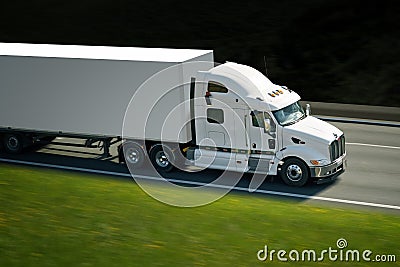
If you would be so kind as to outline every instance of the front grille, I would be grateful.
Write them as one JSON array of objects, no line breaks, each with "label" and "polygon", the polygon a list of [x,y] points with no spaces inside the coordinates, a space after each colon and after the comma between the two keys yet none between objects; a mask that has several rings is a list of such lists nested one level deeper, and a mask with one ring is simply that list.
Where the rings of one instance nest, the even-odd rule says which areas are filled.
[{"label": "front grille", "polygon": [[331,162],[335,161],[337,159],[345,154],[345,136],[343,135],[331,143],[329,147]]}]

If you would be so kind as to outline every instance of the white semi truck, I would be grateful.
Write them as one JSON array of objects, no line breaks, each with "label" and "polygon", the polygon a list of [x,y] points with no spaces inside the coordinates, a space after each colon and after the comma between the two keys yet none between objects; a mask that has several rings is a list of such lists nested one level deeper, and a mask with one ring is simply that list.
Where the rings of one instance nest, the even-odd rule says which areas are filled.
[{"label": "white semi truck", "polygon": [[304,111],[299,102],[300,96],[287,87],[276,85],[258,71],[248,66],[229,62],[214,66],[213,51],[204,50],[84,46],[35,44],[0,43],[0,137],[5,151],[9,153],[21,153],[27,147],[41,140],[59,137],[72,137],[86,139],[85,145],[89,147],[96,141],[102,141],[105,155],[109,155],[109,145],[115,141],[121,141],[118,151],[120,160],[137,169],[148,158],[159,171],[170,171],[174,165],[185,164],[206,168],[271,175],[279,174],[287,185],[302,186],[311,178],[323,181],[344,172],[346,162],[345,139],[343,132],[333,126],[310,115],[308,110]]}]

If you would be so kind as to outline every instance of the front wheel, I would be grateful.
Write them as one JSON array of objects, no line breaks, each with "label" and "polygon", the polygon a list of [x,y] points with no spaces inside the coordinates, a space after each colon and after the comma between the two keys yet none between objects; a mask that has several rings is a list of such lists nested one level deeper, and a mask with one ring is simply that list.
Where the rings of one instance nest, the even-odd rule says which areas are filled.
[{"label": "front wheel", "polygon": [[308,169],[304,162],[298,159],[293,158],[285,161],[281,168],[280,175],[283,181],[288,185],[293,186],[300,187],[306,184],[309,178],[309,174]]}]

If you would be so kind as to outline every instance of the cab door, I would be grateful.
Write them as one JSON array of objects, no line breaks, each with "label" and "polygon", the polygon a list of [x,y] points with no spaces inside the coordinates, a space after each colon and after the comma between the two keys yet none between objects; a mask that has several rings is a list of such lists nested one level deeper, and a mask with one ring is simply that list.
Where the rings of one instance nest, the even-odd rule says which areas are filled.
[{"label": "cab door", "polygon": [[250,150],[249,165],[250,171],[257,173],[263,173],[268,174],[270,170],[271,166],[271,160],[274,159],[277,148],[277,144],[276,125],[271,115],[267,112],[254,110],[249,112],[249,128]]},{"label": "cab door", "polygon": [[202,121],[200,118],[196,123],[196,134],[198,138],[197,142],[198,148],[195,153],[195,165],[201,167],[208,167],[216,169],[235,171],[246,171],[248,160],[248,148],[242,146],[248,142],[246,135],[244,115],[244,110],[232,107],[229,90],[220,83],[213,82],[209,82],[207,88],[206,98],[202,105],[196,105],[197,114],[204,114]]},{"label": "cab door", "polygon": [[236,163],[234,151],[232,147],[234,140],[234,116],[222,103],[216,103],[215,104],[205,107],[206,118],[204,123],[204,127],[198,130],[205,132],[203,134],[204,138],[199,142],[199,148],[196,152],[195,165],[201,167],[207,167],[224,170],[236,171]]},{"label": "cab door", "polygon": [[236,167],[237,172],[247,172],[249,167],[248,164],[250,152],[249,149],[249,138],[247,132],[249,126],[248,122],[247,109],[241,108],[235,108],[231,110],[233,110],[234,114],[234,148],[233,152],[235,153]]}]

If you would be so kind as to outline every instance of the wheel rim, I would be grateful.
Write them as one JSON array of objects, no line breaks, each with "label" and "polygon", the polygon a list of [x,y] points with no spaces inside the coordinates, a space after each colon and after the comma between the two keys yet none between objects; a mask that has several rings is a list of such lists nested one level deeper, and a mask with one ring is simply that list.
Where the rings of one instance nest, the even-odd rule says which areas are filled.
[{"label": "wheel rim", "polygon": [[302,177],[303,173],[301,168],[297,165],[293,164],[294,165],[289,165],[286,172],[288,179],[290,179],[292,181],[299,181]]},{"label": "wheel rim", "polygon": [[126,160],[131,164],[137,164],[140,160],[140,152],[136,149],[132,148],[128,148],[126,152]]},{"label": "wheel rim", "polygon": [[18,138],[17,138],[13,136],[9,137],[7,141],[7,145],[8,149],[13,150],[17,150],[19,146],[19,142]]},{"label": "wheel rim", "polygon": [[163,168],[167,167],[169,164],[168,158],[167,157],[165,153],[163,152],[165,151],[158,151],[155,156],[155,160],[157,165]]}]

